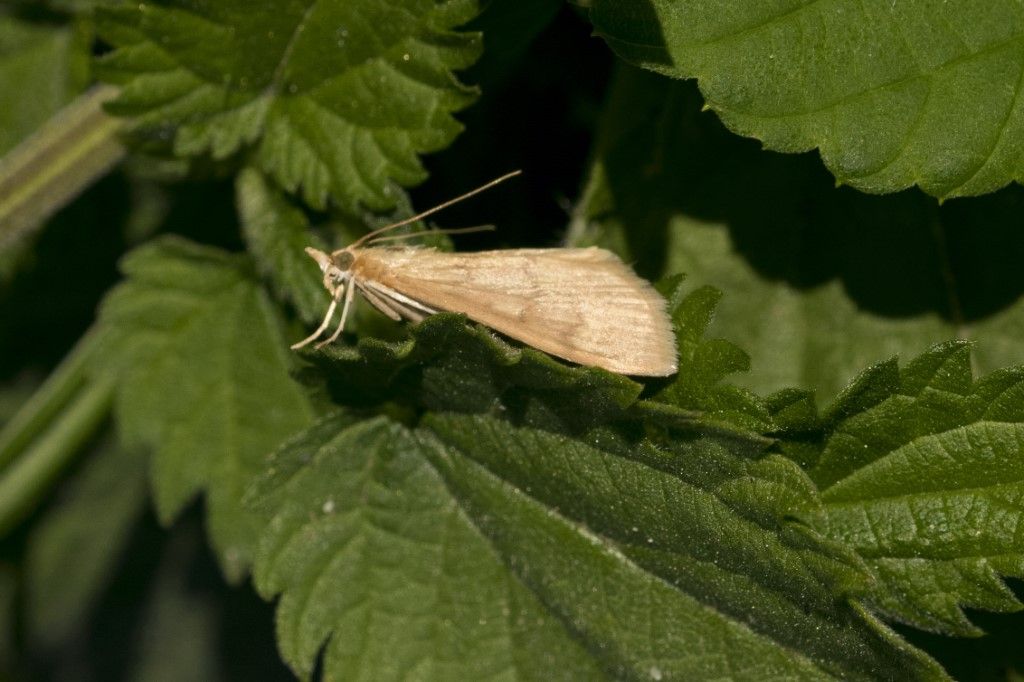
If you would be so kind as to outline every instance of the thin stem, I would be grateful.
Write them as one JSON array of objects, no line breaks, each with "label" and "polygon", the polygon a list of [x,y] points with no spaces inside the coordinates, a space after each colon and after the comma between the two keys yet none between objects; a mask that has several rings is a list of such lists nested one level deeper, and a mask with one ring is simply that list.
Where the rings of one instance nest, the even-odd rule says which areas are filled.
[{"label": "thin stem", "polygon": [[123,158],[125,151],[117,136],[124,122],[105,113],[101,105],[117,94],[114,86],[98,85],[84,93],[54,116],[37,131],[0,160],[0,251],[5,250],[75,198],[81,191],[111,170]]},{"label": "thin stem", "polygon": [[24,404],[13,417],[0,428],[0,473],[11,462],[41,433],[47,429],[57,416],[74,398],[86,381],[86,364],[96,342],[95,332],[89,332],[81,339],[62,362]]},{"label": "thin stem", "polygon": [[114,392],[112,378],[103,378],[91,382],[78,392],[71,403],[60,415],[47,432],[20,455],[16,462],[6,468],[0,476],[0,538],[32,510],[51,484],[95,433],[108,416]]}]

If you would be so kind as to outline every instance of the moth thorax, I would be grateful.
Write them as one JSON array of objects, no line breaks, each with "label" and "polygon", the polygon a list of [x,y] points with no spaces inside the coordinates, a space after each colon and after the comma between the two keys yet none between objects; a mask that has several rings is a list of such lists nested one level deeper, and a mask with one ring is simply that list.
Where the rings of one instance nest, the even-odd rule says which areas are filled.
[{"label": "moth thorax", "polygon": [[353,254],[349,251],[343,250],[333,255],[333,263],[339,270],[346,271],[350,269],[355,259]]}]

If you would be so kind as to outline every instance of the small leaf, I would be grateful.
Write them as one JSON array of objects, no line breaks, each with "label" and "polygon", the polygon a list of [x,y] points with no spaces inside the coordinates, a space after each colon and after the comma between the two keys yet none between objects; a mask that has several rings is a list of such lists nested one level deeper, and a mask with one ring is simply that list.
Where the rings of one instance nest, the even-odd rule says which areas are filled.
[{"label": "small leaf", "polygon": [[64,494],[32,529],[27,550],[25,576],[27,626],[34,647],[44,652],[66,643],[68,637],[75,633],[108,584],[144,509],[146,501],[145,460],[140,453],[120,447],[109,436],[100,442],[82,468],[69,483]]},{"label": "small leaf", "polygon": [[636,64],[679,78],[698,78],[709,105],[733,131],[762,140],[769,149],[796,152],[816,148],[839,181],[873,193],[893,192],[915,185],[938,197],[985,194],[1024,176],[1020,140],[1024,131],[1024,104],[1018,96],[1024,72],[1019,46],[1024,34],[1024,10],[1017,2],[954,3],[926,0],[911,2],[862,2],[858,0],[794,0],[738,6],[729,0],[681,3],[673,0],[653,0],[641,6],[622,0],[595,0],[589,12],[595,28],[619,55]]},{"label": "small leaf", "polygon": [[262,275],[268,279],[280,299],[291,301],[305,323],[320,322],[325,308],[325,291],[316,267],[311,267],[312,262],[304,252],[305,247],[311,246],[325,250],[324,244],[309,230],[308,220],[300,209],[291,205],[256,169],[246,168],[239,175],[236,182],[236,195],[242,230],[249,252],[255,260]]},{"label": "small leaf", "polygon": [[121,97],[110,106],[112,112],[133,117],[139,132],[173,136],[175,152],[182,157],[208,154],[222,160],[252,145],[259,166],[288,191],[300,191],[309,204],[323,209],[329,194],[339,206],[353,211],[360,203],[375,209],[389,209],[396,202],[392,182],[410,186],[426,178],[417,155],[446,147],[461,129],[451,114],[472,102],[474,92],[458,83],[451,72],[472,65],[479,53],[478,36],[452,30],[475,16],[477,4],[470,0],[360,1],[329,4],[306,0],[275,5],[273,11],[256,11],[244,0],[187,2],[168,0],[99,10],[101,33],[119,49],[99,60],[98,71],[104,79],[123,86]]},{"label": "small leaf", "polygon": [[313,411],[301,388],[287,374],[293,361],[285,344],[278,315],[250,275],[244,259],[169,237],[135,250],[122,263],[128,280],[109,294],[102,307],[100,323],[106,335],[98,369],[118,376],[117,415],[125,440],[153,448],[152,483],[157,510],[163,522],[168,524],[199,490],[207,490],[208,522],[213,544],[229,579],[241,578],[259,525],[241,506],[241,495],[251,476],[261,470],[262,458],[285,438],[308,423]]},{"label": "small leaf", "polygon": [[733,423],[753,431],[767,431],[770,424],[769,415],[753,394],[731,385],[721,383],[726,376],[749,370],[749,357],[738,347],[724,340],[703,338],[722,293],[710,287],[702,287],[683,297],[681,285],[682,278],[669,279],[661,286],[662,292],[669,297],[679,353],[679,369],[671,383],[656,393],[654,400],[671,404],[681,408],[706,412],[708,418]]},{"label": "small leaf", "polygon": [[409,431],[381,419],[359,422],[343,414],[326,418],[276,453],[267,474],[248,496],[251,503],[271,516],[257,555],[254,574],[258,590],[268,599],[278,594],[278,641],[283,657],[304,680],[309,677],[322,648],[325,679],[464,679],[569,680],[602,678],[588,654],[565,626],[547,614],[537,599],[512,576],[454,502],[424,457],[421,447]]},{"label": "small leaf", "polygon": [[847,415],[826,430],[823,448],[811,475],[822,489],[825,515],[816,517],[820,530],[857,551],[877,576],[878,587],[868,598],[869,605],[889,616],[924,629],[960,636],[979,635],[962,608],[1014,611],[1023,607],[999,576],[1024,577],[1024,559],[1017,530],[1024,515],[1020,501],[1024,471],[1020,445],[1024,436],[1024,369],[1001,370],[975,382],[971,377],[969,346],[954,341],[934,348],[899,371],[898,382],[889,395],[869,408]]}]

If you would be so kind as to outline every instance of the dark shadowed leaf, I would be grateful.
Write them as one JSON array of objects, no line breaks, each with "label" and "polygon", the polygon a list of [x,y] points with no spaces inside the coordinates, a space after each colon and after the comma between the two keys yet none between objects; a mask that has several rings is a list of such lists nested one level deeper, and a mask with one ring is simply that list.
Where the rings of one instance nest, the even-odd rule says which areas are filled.
[{"label": "dark shadowed leaf", "polygon": [[1024,74],[1019,48],[1024,37],[1024,7],[1013,0],[987,2],[819,0],[784,0],[738,4],[729,0],[594,0],[589,13],[596,29],[619,55],[636,64],[679,78],[697,78],[708,103],[733,131],[762,140],[772,150],[795,152],[816,148],[839,181],[873,193],[891,192],[915,185],[938,197],[985,194],[1024,176],[1021,158],[1024,104],[1018,96]]},{"label": "dark shadowed leaf", "polygon": [[1024,361],[1021,295],[1024,291],[1019,218],[1024,207],[1024,192],[1017,186],[984,198],[948,202],[942,206],[915,190],[888,197],[869,197],[848,188],[835,188],[832,179],[810,155],[788,156],[763,152],[756,143],[729,135],[712,114],[700,112],[699,96],[692,84],[675,82],[626,66],[615,77],[589,181],[569,234],[575,246],[595,242],[616,248],[650,279],[682,271],[691,286],[710,285],[726,291],[708,330],[729,339],[751,354],[751,373],[736,376],[735,382],[763,393],[794,385],[833,396],[862,368],[897,354],[910,358],[935,343],[956,337],[976,339],[975,360],[984,372]]}]

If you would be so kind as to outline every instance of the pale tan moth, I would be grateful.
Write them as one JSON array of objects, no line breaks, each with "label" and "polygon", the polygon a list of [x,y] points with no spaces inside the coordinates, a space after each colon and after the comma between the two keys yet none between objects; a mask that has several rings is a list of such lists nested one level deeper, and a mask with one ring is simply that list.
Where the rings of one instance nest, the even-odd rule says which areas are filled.
[{"label": "pale tan moth", "polygon": [[448,253],[429,248],[402,246],[375,246],[380,243],[431,234],[461,232],[474,230],[437,230],[382,238],[381,233],[415,222],[519,174],[518,170],[417,215],[379,229],[330,254],[314,248],[304,249],[318,263],[331,301],[322,323],[309,337],[291,346],[297,350],[325,334],[340,303],[342,307],[338,327],[317,348],[335,341],[343,331],[356,290],[377,309],[396,321],[404,319],[416,322],[439,311],[458,312],[509,337],[566,360],[627,375],[668,376],[677,371],[676,344],[664,298],[610,251],[594,247],[498,250],[469,253]]}]

